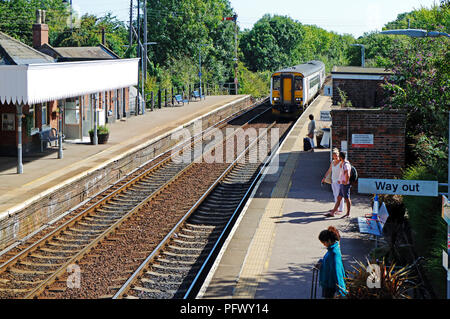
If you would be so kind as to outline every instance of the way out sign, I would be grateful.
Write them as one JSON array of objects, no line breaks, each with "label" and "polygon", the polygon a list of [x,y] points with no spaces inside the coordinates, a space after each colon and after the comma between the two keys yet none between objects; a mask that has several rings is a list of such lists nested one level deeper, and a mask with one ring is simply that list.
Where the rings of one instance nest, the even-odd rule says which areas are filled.
[{"label": "way out sign", "polygon": [[438,181],[409,180],[387,179],[378,179],[358,178],[358,193],[379,194],[406,195],[409,196],[438,196]]}]

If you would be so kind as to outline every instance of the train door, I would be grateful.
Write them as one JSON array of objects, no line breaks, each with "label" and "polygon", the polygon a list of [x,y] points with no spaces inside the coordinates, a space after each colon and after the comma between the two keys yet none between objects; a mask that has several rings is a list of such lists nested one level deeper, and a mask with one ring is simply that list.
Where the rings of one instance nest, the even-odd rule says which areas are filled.
[{"label": "train door", "polygon": [[285,104],[293,104],[293,92],[294,94],[293,87],[293,75],[291,74],[283,74],[281,79],[282,85],[282,103]]}]

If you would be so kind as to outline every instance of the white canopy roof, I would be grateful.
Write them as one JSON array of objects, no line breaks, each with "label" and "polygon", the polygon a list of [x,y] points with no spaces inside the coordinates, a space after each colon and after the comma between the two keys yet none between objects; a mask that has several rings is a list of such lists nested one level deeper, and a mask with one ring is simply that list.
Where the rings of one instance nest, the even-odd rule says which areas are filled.
[{"label": "white canopy roof", "polygon": [[117,89],[132,86],[137,84],[138,74],[138,65],[139,59],[119,59],[115,60],[108,60],[73,62],[52,63],[21,65],[0,65],[0,102],[4,104],[32,104],[61,99]]}]

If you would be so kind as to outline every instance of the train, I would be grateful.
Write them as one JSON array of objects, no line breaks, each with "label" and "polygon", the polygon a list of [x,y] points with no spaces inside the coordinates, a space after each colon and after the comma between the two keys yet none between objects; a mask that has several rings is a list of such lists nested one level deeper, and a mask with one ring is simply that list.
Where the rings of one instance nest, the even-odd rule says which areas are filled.
[{"label": "train", "polygon": [[282,69],[275,72],[271,75],[270,86],[270,102],[272,106],[272,113],[281,116],[296,116],[302,113],[306,108],[314,99],[319,93],[325,81],[325,64],[321,61],[313,60],[306,63]]}]

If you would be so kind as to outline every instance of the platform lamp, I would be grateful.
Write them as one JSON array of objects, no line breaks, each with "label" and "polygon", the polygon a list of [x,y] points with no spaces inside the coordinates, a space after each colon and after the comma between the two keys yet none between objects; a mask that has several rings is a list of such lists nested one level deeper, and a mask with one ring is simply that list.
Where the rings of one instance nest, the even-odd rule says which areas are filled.
[{"label": "platform lamp", "polygon": [[365,68],[365,46],[362,44],[351,44],[351,46],[360,46],[361,48],[361,67]]},{"label": "platform lamp", "polygon": [[[426,37],[438,37],[443,36],[449,38],[450,36],[448,33],[441,32],[437,31],[428,31],[421,29],[395,29],[393,30],[389,30],[381,31],[380,34],[404,35],[411,37],[425,38]],[[450,198],[450,110],[448,113],[449,124],[448,122],[449,130],[449,134],[448,157],[448,178],[447,183],[439,183],[438,186],[447,186],[447,198]],[[450,272],[447,268],[447,299],[450,299]],[[450,240],[450,225],[448,225],[448,237]],[[450,254],[450,251],[446,252]],[[450,244],[448,242],[447,246]]]},{"label": "platform lamp", "polygon": [[202,84],[201,79],[202,75],[201,68],[201,47],[203,46],[207,46],[207,44],[199,44],[199,83],[200,87],[199,88],[200,100],[202,96]]},{"label": "platform lamp", "polygon": [[145,87],[146,74],[147,70],[148,51],[147,46],[150,45],[155,45],[158,43],[156,42],[144,42],[142,45],[143,50],[145,57],[145,59],[141,59],[142,67],[142,75],[141,73],[142,81],[142,90],[141,88],[143,101],[142,110],[142,114],[146,113],[145,112],[147,99],[146,101],[146,99],[144,87]]}]

